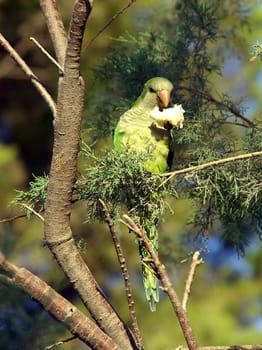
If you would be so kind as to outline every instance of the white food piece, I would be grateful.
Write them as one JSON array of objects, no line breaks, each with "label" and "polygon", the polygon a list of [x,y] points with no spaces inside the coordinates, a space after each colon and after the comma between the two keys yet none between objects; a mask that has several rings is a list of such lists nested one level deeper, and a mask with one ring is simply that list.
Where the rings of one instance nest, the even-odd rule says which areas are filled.
[{"label": "white food piece", "polygon": [[157,124],[161,127],[163,127],[165,123],[169,122],[172,126],[177,128],[179,129],[183,128],[184,117],[184,113],[185,111],[182,106],[183,105],[173,104],[175,105],[171,108],[166,108],[161,111],[160,111],[158,107],[155,107],[151,112],[151,116]]}]

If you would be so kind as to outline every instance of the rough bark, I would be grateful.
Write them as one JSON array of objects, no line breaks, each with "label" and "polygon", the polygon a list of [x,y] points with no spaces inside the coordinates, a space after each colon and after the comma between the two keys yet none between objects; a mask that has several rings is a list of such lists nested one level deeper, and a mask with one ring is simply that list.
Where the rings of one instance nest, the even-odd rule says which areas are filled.
[{"label": "rough bark", "polygon": [[70,26],[64,68],[64,75],[59,84],[57,107],[57,115],[54,125],[54,141],[53,154],[50,172],[45,214],[45,232],[44,239],[58,263],[74,286],[90,313],[102,330],[108,334],[122,349],[129,349],[136,348],[130,332],[105,298],[97,284],[92,274],[86,265],[75,245],[70,224],[70,218],[72,190],[76,175],[76,169],[81,121],[84,104],[84,97],[85,89],[84,82],[79,73],[80,54],[83,35],[86,22],[92,8],[92,1],[77,0],[75,4]]}]

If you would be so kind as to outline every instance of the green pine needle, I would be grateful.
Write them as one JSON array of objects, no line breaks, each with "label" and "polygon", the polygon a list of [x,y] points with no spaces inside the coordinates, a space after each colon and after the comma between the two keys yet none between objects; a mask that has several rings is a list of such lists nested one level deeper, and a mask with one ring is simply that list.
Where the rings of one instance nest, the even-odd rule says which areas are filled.
[{"label": "green pine needle", "polygon": [[86,201],[87,205],[87,220],[93,220],[97,218],[103,218],[102,209],[98,199],[101,199],[106,202],[110,210],[112,216],[116,216],[123,205],[135,215],[139,215],[141,218],[146,217],[150,217],[161,214],[163,206],[163,196],[165,188],[159,188],[159,179],[157,175],[153,175],[143,170],[143,163],[146,157],[142,157],[132,153],[126,154],[120,154],[113,150],[109,151],[101,158],[95,158],[88,148],[84,147],[83,152],[88,158],[92,157],[93,163],[88,166],[83,177],[75,184],[75,193],[78,194],[79,198]]}]

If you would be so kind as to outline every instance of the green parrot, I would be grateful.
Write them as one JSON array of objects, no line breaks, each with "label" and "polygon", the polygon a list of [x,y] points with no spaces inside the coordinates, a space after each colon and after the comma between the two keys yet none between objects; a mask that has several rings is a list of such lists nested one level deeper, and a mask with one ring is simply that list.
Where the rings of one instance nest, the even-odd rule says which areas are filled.
[{"label": "green parrot", "polygon": [[[168,158],[170,150],[170,130],[172,126],[163,115],[164,109],[168,107],[173,86],[171,82],[165,78],[161,77],[155,77],[146,82],[140,95],[136,100],[133,106],[121,116],[114,133],[114,145],[116,150],[120,152],[133,152],[147,156],[143,166],[145,170],[154,173],[162,173],[166,171],[168,167]],[[139,249],[142,265],[143,282],[145,290],[146,298],[149,303],[151,311],[155,311],[157,302],[159,301],[159,281],[150,264],[150,257],[142,242],[139,242]],[[157,226],[158,218],[154,217],[149,217],[140,221],[148,238],[151,242],[156,252],[158,251],[158,235]],[[160,114],[160,118],[154,117],[154,108]]]}]

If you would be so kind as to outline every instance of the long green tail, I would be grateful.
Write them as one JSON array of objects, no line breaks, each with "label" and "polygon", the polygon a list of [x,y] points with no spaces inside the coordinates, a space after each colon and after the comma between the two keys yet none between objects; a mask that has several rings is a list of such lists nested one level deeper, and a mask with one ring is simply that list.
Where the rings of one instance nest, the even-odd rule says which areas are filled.
[{"label": "long green tail", "polygon": [[[151,311],[156,311],[156,305],[159,301],[159,281],[155,274],[154,269],[152,265],[152,260],[149,253],[144,247],[143,242],[139,242],[139,251],[141,259],[142,264],[142,268],[143,282],[147,301],[148,301]],[[143,227],[148,238],[153,245],[155,251],[158,252],[158,233],[156,225],[153,224],[147,220],[146,221],[143,226]]]}]

